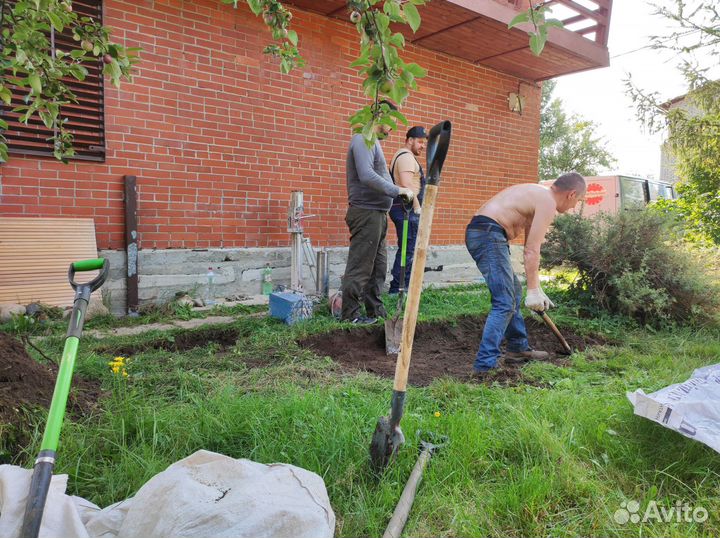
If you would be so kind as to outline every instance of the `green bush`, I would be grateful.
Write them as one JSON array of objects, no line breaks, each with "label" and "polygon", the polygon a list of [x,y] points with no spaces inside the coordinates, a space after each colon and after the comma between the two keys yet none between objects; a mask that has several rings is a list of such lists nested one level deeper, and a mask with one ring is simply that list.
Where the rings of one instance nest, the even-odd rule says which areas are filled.
[{"label": "green bush", "polygon": [[696,323],[717,322],[720,308],[720,290],[717,279],[713,279],[705,260],[686,243],[679,239],[672,218],[659,212],[647,211],[625,211],[615,215],[601,214],[589,219],[576,215],[563,215],[557,218],[543,249],[542,266],[546,268],[564,267],[576,269],[579,277],[570,284],[578,297],[612,312],[625,314],[647,325],[658,325],[665,322]]}]

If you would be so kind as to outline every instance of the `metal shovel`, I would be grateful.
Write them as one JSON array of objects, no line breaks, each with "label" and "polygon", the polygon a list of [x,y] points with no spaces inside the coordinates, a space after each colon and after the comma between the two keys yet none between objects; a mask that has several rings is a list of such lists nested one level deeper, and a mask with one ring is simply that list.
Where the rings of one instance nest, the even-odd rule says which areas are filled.
[{"label": "metal shovel", "polygon": [[407,382],[414,335],[417,319],[432,222],[439,185],[442,167],[448,152],[451,134],[451,121],[444,121],[431,128],[427,147],[428,177],[426,185],[426,192],[420,222],[415,254],[403,320],[401,343],[396,366],[391,403],[390,417],[379,417],[370,446],[370,455],[371,463],[375,470],[380,470],[386,467],[404,441],[404,436],[400,428],[400,422],[403,413]]},{"label": "metal shovel", "polygon": [[402,324],[400,317],[402,311],[405,287],[407,251],[408,232],[410,209],[403,201],[404,215],[401,246],[400,282],[398,293],[398,300],[395,314],[392,318],[385,320],[385,334],[386,354],[391,355],[396,355],[399,353],[402,334]]},{"label": "metal shovel", "polygon": [[[105,259],[99,258],[75,262],[70,265],[68,275],[71,287],[75,290],[74,303],[60,364],[39,454],[35,462],[21,530],[20,538],[37,538],[40,528],[55,463],[56,454],[67,401],[71,385],[74,365],[85,318],[85,313],[92,293],[103,285],[109,273],[109,262]],[[75,283],[74,278],[76,272],[96,270],[100,269],[99,275],[88,283]]]}]

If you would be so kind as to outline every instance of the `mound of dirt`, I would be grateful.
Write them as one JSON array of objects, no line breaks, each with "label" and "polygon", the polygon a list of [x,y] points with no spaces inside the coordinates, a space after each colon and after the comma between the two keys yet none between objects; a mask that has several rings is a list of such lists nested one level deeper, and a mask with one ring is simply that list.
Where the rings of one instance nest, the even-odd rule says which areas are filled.
[{"label": "mound of dirt", "polygon": [[[472,365],[481,339],[485,317],[463,316],[451,321],[419,323],[416,329],[409,374],[409,383],[416,386],[426,386],[439,377],[451,377],[465,381],[474,381],[490,383],[515,384],[522,382],[522,365],[503,365],[480,378],[471,378]],[[322,356],[328,356],[350,371],[365,371],[389,378],[394,377],[396,358],[385,354],[385,342],[384,327],[380,324],[371,326],[345,329],[311,337],[297,343],[302,347],[309,349]],[[560,365],[568,364],[568,358],[562,354],[562,347],[549,330],[543,323],[529,318],[526,322],[531,348],[550,352],[549,362]],[[561,326],[560,330],[572,349],[583,350],[588,346],[606,343],[601,337],[583,337]]]},{"label": "mound of dirt", "polygon": [[[8,437],[13,445],[21,445],[27,441],[27,415],[24,411],[39,407],[49,408],[53,393],[58,368],[54,365],[44,365],[37,362],[30,357],[21,342],[9,334],[0,332],[0,425],[10,426]],[[68,411],[75,416],[87,414],[94,406],[101,393],[99,383],[74,377],[68,404]]]}]

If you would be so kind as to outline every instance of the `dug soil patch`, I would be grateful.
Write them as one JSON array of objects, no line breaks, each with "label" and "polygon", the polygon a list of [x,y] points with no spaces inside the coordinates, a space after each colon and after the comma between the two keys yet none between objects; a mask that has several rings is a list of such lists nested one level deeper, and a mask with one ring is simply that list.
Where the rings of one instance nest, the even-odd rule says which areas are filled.
[{"label": "dug soil patch", "polygon": [[[54,365],[40,364],[29,356],[21,342],[9,334],[0,332],[0,425],[4,425],[8,434],[9,446],[21,446],[27,441],[28,411],[38,407],[48,409],[52,398],[58,368]],[[68,404],[68,412],[78,417],[89,412],[94,406],[101,393],[99,383],[79,378],[74,376]],[[61,349],[57,355],[61,356]]]},{"label": "dug soil patch", "polygon": [[[503,365],[480,378],[470,378],[473,361],[480,343],[485,317],[463,316],[450,321],[419,323],[416,329],[409,374],[409,383],[416,386],[426,386],[438,377],[450,377],[465,381],[488,383],[515,384],[523,382],[522,365]],[[329,356],[350,372],[365,371],[374,373],[382,377],[394,378],[396,358],[385,354],[385,338],[383,325],[377,324],[372,326],[344,329],[313,336],[297,343],[302,347],[309,349],[322,356]],[[531,348],[550,352],[549,362],[559,365],[569,364],[568,358],[562,354],[562,347],[545,325],[531,318],[526,318]],[[587,347],[607,343],[600,337],[581,336],[563,327],[559,327],[571,348],[582,351]]]},{"label": "dug soil patch", "polygon": [[95,351],[105,353],[110,353],[115,355],[128,356],[152,350],[164,350],[178,352],[187,351],[199,347],[204,347],[211,343],[216,343],[223,350],[235,345],[238,339],[248,335],[248,331],[242,332],[235,327],[221,326],[211,326],[192,330],[182,330],[139,343],[127,345],[116,345],[98,346]]}]

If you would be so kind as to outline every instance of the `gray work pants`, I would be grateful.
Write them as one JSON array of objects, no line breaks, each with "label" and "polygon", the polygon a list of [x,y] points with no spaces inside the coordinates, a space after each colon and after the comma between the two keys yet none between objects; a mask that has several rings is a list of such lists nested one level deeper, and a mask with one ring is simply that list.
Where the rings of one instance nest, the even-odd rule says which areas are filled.
[{"label": "gray work pants", "polygon": [[387,229],[387,211],[349,207],[345,219],[351,235],[347,264],[342,283],[342,320],[353,320],[361,315],[360,300],[364,301],[367,317],[387,316],[381,297],[387,267],[386,237]]}]

